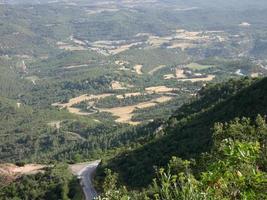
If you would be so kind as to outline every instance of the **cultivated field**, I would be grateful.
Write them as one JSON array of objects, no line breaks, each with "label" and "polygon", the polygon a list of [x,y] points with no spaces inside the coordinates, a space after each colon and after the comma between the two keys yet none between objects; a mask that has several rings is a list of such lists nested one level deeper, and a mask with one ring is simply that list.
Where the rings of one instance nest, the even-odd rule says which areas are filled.
[{"label": "cultivated field", "polygon": [[164,86],[152,86],[154,87],[149,87],[145,89],[148,93],[169,93],[174,91],[178,89],[174,88],[171,88]]},{"label": "cultivated field", "polygon": [[[134,114],[132,113],[137,109],[141,109],[156,106],[157,104],[166,102],[171,100],[174,97],[167,96],[165,95],[174,94],[172,93],[178,89],[174,88],[171,88],[164,86],[155,86],[146,88],[144,93],[138,92],[119,94],[115,96],[119,99],[123,99],[129,97],[144,95],[153,94],[161,94],[162,96],[151,100],[132,105],[126,106],[121,106],[110,108],[99,108],[95,106],[97,100],[107,97],[112,96],[112,94],[107,94],[91,95],[85,94],[71,99],[66,103],[55,103],[51,105],[56,106],[61,109],[65,108],[71,113],[79,115],[86,116],[94,114],[98,112],[107,112],[117,117],[116,122],[124,123],[128,123],[134,125],[141,123],[142,122],[135,122],[131,120]],[[95,111],[91,113],[85,112],[78,108],[74,107],[74,105],[85,101],[92,106],[94,106]],[[115,81],[113,83],[113,87],[119,89],[124,89],[120,83]],[[53,127],[59,127],[61,122],[55,121],[48,124]]]},{"label": "cultivated field", "polygon": [[175,75],[177,79],[187,78],[186,77],[185,73],[184,75],[184,70],[176,68],[175,71]]},{"label": "cultivated field", "polygon": [[113,94],[109,94],[91,95],[86,94],[70,99],[68,103],[55,103],[51,105],[54,106],[61,108],[59,109],[63,109],[65,108],[71,113],[79,115],[89,115],[93,113],[90,113],[82,112],[81,109],[72,107],[73,105],[86,101],[92,101],[94,104],[94,100],[104,98],[112,95]]},{"label": "cultivated field", "polygon": [[197,78],[193,78],[179,79],[179,81],[189,81],[193,82],[206,81],[212,81],[215,77],[215,75],[207,75],[207,77],[202,77],[204,78],[201,77]]},{"label": "cultivated field", "polygon": [[162,97],[157,98],[150,101],[140,103],[135,105],[120,107],[116,107],[108,109],[98,109],[102,112],[106,112],[110,113],[115,116],[119,118],[114,121],[121,123],[127,123],[133,125],[137,125],[141,123],[141,122],[132,121],[132,118],[134,114],[133,112],[138,109],[142,109],[152,107],[157,105],[157,104],[166,102],[171,100],[173,97],[166,96],[162,96]]}]

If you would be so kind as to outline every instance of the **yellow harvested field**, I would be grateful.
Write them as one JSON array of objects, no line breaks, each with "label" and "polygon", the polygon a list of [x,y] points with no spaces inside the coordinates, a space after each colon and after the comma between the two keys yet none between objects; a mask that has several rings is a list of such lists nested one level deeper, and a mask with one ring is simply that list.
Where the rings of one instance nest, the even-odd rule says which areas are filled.
[{"label": "yellow harvested field", "polygon": [[161,93],[172,92],[178,89],[174,88],[170,88],[165,86],[155,86],[153,87],[149,87],[145,89],[148,93]]},{"label": "yellow harvested field", "polygon": [[[216,39],[222,42],[226,40],[222,37],[224,36],[219,35],[214,36],[215,33],[203,32],[193,32],[182,29],[177,29],[174,33],[168,36],[161,37],[159,36],[155,36],[150,34],[146,35],[148,36],[147,44],[154,48],[157,48],[164,44],[168,44],[167,48],[173,49],[178,48],[185,50],[185,49],[195,47],[196,45],[203,44],[207,44],[205,43],[212,41],[215,37]],[[220,34],[222,32],[217,32],[217,34]]]},{"label": "yellow harvested field", "polygon": [[[133,111],[137,109],[142,109],[155,106],[160,103],[163,103],[171,100],[174,97],[166,96],[161,96],[161,97],[153,99],[149,101],[133,105],[121,107],[107,108],[95,108],[95,112],[106,112],[111,113],[119,118],[115,121],[117,122],[124,123],[128,123],[134,125],[141,123],[142,122],[134,122],[131,120],[133,115]],[[71,99],[66,103],[55,103],[51,105],[60,107],[60,109],[66,108],[69,112],[75,114],[85,116],[93,114],[95,113],[92,113],[82,112],[81,109],[73,107],[72,106],[81,102],[86,101],[92,105],[94,105],[96,100],[99,99],[114,95],[115,94],[111,94],[107,93],[106,94],[92,95],[85,94]],[[169,88],[165,86],[154,86],[156,87],[152,87],[146,88],[146,93],[145,91],[144,95],[146,94],[159,93],[167,95],[168,94],[172,94],[173,91],[178,90],[175,88]],[[132,93],[128,93],[117,95],[115,96],[119,99],[122,99],[126,97],[136,96],[140,96],[144,93],[138,92],[134,92]],[[60,121],[54,121],[47,124],[53,127],[60,127]]]},{"label": "yellow harvested field", "polygon": [[128,89],[126,87],[122,86],[122,84],[120,82],[116,81],[112,81],[111,86],[111,87],[113,90],[117,90]]},{"label": "yellow harvested field", "polygon": [[171,100],[173,97],[165,96],[163,96],[156,99],[157,104],[158,103],[163,103]]},{"label": "yellow harvested field", "polygon": [[184,74],[184,70],[176,68],[175,72],[176,78],[180,79],[181,78],[186,78],[186,75]]},{"label": "yellow harvested field", "polygon": [[75,104],[82,103],[80,102],[87,101],[97,99],[99,99],[107,97],[113,95],[112,94],[107,94],[109,93],[105,94],[93,95],[84,94],[80,96],[70,99],[68,103],[56,103],[52,104],[54,106],[58,106],[63,108],[70,107]]},{"label": "yellow harvested field", "polygon": [[166,67],[166,65],[159,65],[159,66],[150,71],[149,74],[152,75],[159,70]]},{"label": "yellow harvested field", "polygon": [[10,175],[17,175],[30,174],[34,174],[44,171],[42,170],[46,167],[45,165],[33,164],[28,164],[21,167],[17,166],[13,164],[0,164],[0,176],[1,174]]},{"label": "yellow harvested field", "polygon": [[[220,31],[198,31],[200,32],[193,31],[189,31],[182,29],[174,30],[171,34],[163,36],[154,35],[150,33],[140,33],[136,34],[136,37],[143,37],[139,38],[138,42],[129,43],[125,40],[107,40],[97,41],[90,43],[90,49],[98,52],[104,55],[113,55],[121,53],[133,47],[135,48],[139,47],[140,48],[147,49],[160,48],[161,46],[165,46],[170,49],[175,49],[179,48],[183,50],[194,47],[206,45],[214,41],[218,42],[222,42],[226,41],[227,37],[225,36],[224,32]],[[75,43],[76,45],[83,44],[79,41]]]},{"label": "yellow harvested field", "polygon": [[127,93],[123,95],[117,95],[116,97],[119,99],[121,99],[134,96],[139,96],[142,94],[139,92],[135,92],[137,93]]},{"label": "yellow harvested field", "polygon": [[193,82],[206,81],[211,81],[217,76],[213,75],[208,75],[207,77],[201,78],[194,78],[188,79],[190,78],[186,79],[179,79],[179,81],[189,81]]},{"label": "yellow harvested field", "polygon": [[163,103],[168,101],[172,99],[174,97],[163,96],[158,98],[157,98],[150,101],[140,103],[135,105],[120,107],[111,108],[107,109],[99,109],[99,111],[103,112],[107,112],[112,114],[113,115],[118,117],[119,118],[114,121],[121,123],[126,123],[134,125],[140,124],[142,122],[134,122],[132,121],[133,113],[136,109],[142,109],[151,107],[155,106],[159,103]]},{"label": "yellow harvested field", "polygon": [[60,109],[66,108],[69,112],[74,114],[81,115],[89,115],[92,113],[80,112],[82,111],[78,108],[71,107],[74,105],[80,103],[84,101],[87,101],[104,98],[112,95],[113,94],[109,94],[91,95],[85,94],[71,99],[70,99],[68,103],[55,103],[51,105],[54,106],[60,107]]},{"label": "yellow harvested field", "polygon": [[176,32],[175,39],[182,39],[189,40],[193,41],[198,40],[208,39],[208,36],[204,35],[203,36],[203,32],[192,32],[182,29],[177,29]]},{"label": "yellow harvested field", "polygon": [[113,55],[115,55],[123,52],[130,49],[131,47],[141,44],[140,42],[136,42],[138,43],[133,43],[124,45],[118,46],[115,48],[111,50],[109,50],[109,53]]},{"label": "yellow harvested field", "polygon": [[175,78],[177,78],[173,75],[175,74],[166,74],[165,76],[164,74],[164,79],[167,80]]},{"label": "yellow harvested field", "polygon": [[131,113],[135,110],[135,106],[128,106],[126,107],[119,107],[107,109],[98,109],[102,112],[106,112],[111,113],[115,116],[120,117],[114,121],[117,121],[115,122],[124,123],[128,123],[134,125],[139,123],[132,123],[131,119],[132,119],[133,114]]},{"label": "yellow harvested field", "polygon": [[143,74],[142,69],[143,65],[136,65],[133,67],[136,73],[140,75]]}]

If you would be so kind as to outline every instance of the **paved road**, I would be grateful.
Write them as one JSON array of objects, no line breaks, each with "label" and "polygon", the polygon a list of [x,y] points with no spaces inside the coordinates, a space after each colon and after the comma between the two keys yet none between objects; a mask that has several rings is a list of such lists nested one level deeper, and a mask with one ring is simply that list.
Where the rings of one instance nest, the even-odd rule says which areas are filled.
[{"label": "paved road", "polygon": [[87,165],[78,172],[77,174],[80,179],[81,183],[81,185],[83,188],[84,193],[86,198],[86,200],[93,200],[93,198],[97,196],[97,193],[92,184],[92,176],[100,162],[99,160],[92,162]]}]

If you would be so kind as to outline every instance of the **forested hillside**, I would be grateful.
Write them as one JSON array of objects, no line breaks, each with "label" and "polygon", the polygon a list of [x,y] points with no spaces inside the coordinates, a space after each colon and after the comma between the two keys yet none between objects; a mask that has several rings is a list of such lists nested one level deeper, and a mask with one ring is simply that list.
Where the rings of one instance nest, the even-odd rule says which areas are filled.
[{"label": "forested hillside", "polygon": [[118,180],[118,174],[114,173],[109,169],[105,171],[106,178],[103,184],[104,193],[97,199],[101,200],[108,199],[125,199],[134,200],[143,199],[160,200],[187,199],[198,200],[211,199],[215,200],[226,199],[251,199],[255,200],[267,198],[267,179],[266,164],[267,160],[266,153],[266,136],[267,126],[266,119],[258,115],[254,121],[249,118],[238,118],[227,123],[216,123],[212,132],[213,140],[214,144],[209,152],[201,155],[198,160],[183,160],[180,158],[172,157],[166,168],[160,168],[156,170],[157,178],[154,179],[149,187],[141,192],[132,191],[128,191],[125,186],[121,186]]},{"label": "forested hillside", "polygon": [[[248,158],[245,168],[253,174],[238,170],[252,179],[243,179],[252,182],[254,193],[262,193],[261,176],[265,175],[262,169],[265,160],[261,138],[253,137],[243,141],[233,135],[217,138],[216,133],[228,134],[233,125],[239,127],[246,136],[253,132],[264,132],[257,129],[258,123],[264,124],[267,105],[266,93],[267,59],[267,0],[261,0],[200,0],[28,0],[0,0],[0,199],[43,199],[56,200],[83,199],[79,190],[89,187],[78,187],[78,181],[70,173],[68,167],[79,166],[73,174],[81,179],[79,172],[88,173],[82,180],[94,189],[88,178],[93,175],[100,160],[102,161],[95,180],[96,186],[104,191],[103,196],[119,191],[117,197],[106,197],[113,200],[130,198],[143,199],[180,199],[174,194],[162,193],[162,188],[165,183],[164,177],[173,177],[181,184],[183,178],[195,184],[186,183],[184,189],[195,188],[195,192],[211,196],[211,199],[235,198],[242,195],[251,200],[256,196],[250,192],[251,198],[242,191],[226,196],[225,191],[233,191],[228,186],[221,190],[222,195],[212,194],[202,185],[212,185],[215,189],[218,177],[224,177],[216,167],[235,167]],[[223,153],[229,146],[239,149],[238,159]],[[220,174],[215,179],[208,181],[201,173],[209,173]],[[184,169],[188,169],[186,175],[176,178]],[[210,160],[202,155],[215,156],[217,160]],[[181,170],[176,171],[169,170],[173,164]],[[180,195],[181,190],[170,189]],[[243,151],[247,151],[250,155],[242,156]],[[45,167],[40,171],[34,170],[40,166]],[[167,171],[158,170],[159,167],[165,167]],[[228,177],[234,183],[236,178]],[[264,162],[258,164],[258,158]],[[226,138],[234,141],[225,142]],[[137,190],[141,196],[133,191]],[[224,123],[219,126],[215,123]],[[240,120],[234,120],[237,116]]]},{"label": "forested hillside", "polygon": [[74,116],[70,114],[65,110],[59,111],[55,109],[41,109],[37,110],[10,99],[0,97],[0,135],[0,156],[1,162],[7,161],[12,162],[22,161],[27,162],[32,162],[47,163],[59,161],[68,162],[78,162],[90,159],[96,159],[100,156],[108,155],[126,148],[134,147],[147,141],[151,138],[155,129],[157,129],[159,122],[156,121],[145,126],[133,127],[125,125],[114,125],[107,116],[106,123],[96,123],[93,119]]},{"label": "forested hillside", "polygon": [[198,159],[203,152],[210,152],[214,145],[214,141],[212,136],[214,123],[219,122],[224,123],[236,118],[249,117],[253,120],[260,114],[263,116],[267,114],[267,78],[259,80],[253,80],[245,78],[240,80],[231,80],[222,84],[210,85],[202,89],[199,93],[199,97],[194,101],[179,108],[175,113],[164,125],[163,130],[158,133],[158,137],[150,142],[135,150],[126,152],[110,160],[106,163],[104,162],[98,172],[100,176],[103,172],[103,168],[109,168],[119,174],[119,179],[122,183],[126,184],[131,188],[139,189],[148,186],[151,182],[153,177],[155,177],[154,166],[165,166],[173,155],[186,159]]}]

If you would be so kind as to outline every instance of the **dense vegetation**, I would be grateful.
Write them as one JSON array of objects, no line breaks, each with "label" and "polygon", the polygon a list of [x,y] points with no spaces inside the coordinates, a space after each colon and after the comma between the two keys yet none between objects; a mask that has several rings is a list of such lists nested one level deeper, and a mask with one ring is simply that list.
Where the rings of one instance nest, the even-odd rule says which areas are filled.
[{"label": "dense vegetation", "polygon": [[[112,122],[113,118],[107,115],[104,122],[96,122],[91,118],[85,118],[74,116],[65,111],[58,112],[57,110],[35,110],[28,106],[22,105],[18,106],[16,101],[11,101],[2,97],[0,100],[1,121],[0,154],[1,161],[28,161],[32,161],[45,163],[57,160],[73,162],[77,162],[90,159],[96,159],[102,156],[110,150],[122,147],[127,148],[137,145],[144,140],[148,140],[158,126],[158,121],[144,127],[132,127],[128,125],[118,124],[116,125]],[[55,127],[58,122],[60,127]],[[100,115],[100,118],[104,117]]]},{"label": "dense vegetation", "polygon": [[109,168],[119,174],[119,180],[131,188],[138,188],[146,186],[151,182],[154,175],[153,166],[164,166],[172,156],[177,156],[185,159],[198,158],[204,152],[210,152],[214,142],[212,138],[212,128],[215,122],[228,122],[237,117],[250,117],[254,120],[258,114],[264,115],[267,113],[266,96],[267,79],[257,80],[253,80],[245,78],[240,80],[232,80],[222,84],[214,85],[210,85],[199,92],[199,98],[191,103],[185,105],[178,109],[174,115],[165,124],[163,130],[157,133],[157,137],[141,147],[133,151],[128,151],[103,164],[99,171],[99,175],[103,173],[103,168]]},{"label": "dense vegetation", "polygon": [[49,167],[43,172],[33,175],[22,176],[15,182],[0,187],[0,199],[5,200],[15,199],[34,200],[46,199],[55,200],[61,199],[62,200],[83,200],[83,193],[79,185],[79,181],[74,178],[69,171],[68,166],[63,164],[60,164],[52,167]]},{"label": "dense vegetation", "polygon": [[[161,168],[157,170],[157,177],[150,186],[147,191],[141,193],[128,192],[126,188],[121,186],[116,186],[118,183],[118,175],[114,174],[109,170],[106,171],[107,176],[103,185],[104,189],[104,194],[98,199],[153,199],[157,200],[188,199],[197,200],[218,199],[267,199],[267,193],[266,189],[267,185],[267,179],[266,164],[267,160],[266,151],[267,125],[265,119],[259,116],[253,122],[248,118],[236,119],[228,123],[216,123],[213,130],[213,139],[214,143],[210,153],[202,154],[200,159],[196,161],[183,160],[174,156],[165,169]],[[195,169],[196,167],[199,170],[196,174]]]},{"label": "dense vegetation", "polygon": [[[180,198],[180,192],[193,188],[192,194],[196,195],[200,193],[219,199],[223,196],[234,198],[231,194],[225,194],[226,190],[232,191],[227,184],[220,194],[214,194],[203,186],[209,181],[215,183],[201,175],[211,172],[218,174],[215,178],[222,177],[236,183],[235,177],[225,177],[222,171],[215,169],[223,162],[228,168],[237,167],[232,161],[241,162],[243,158],[227,156],[221,150],[230,146],[250,151],[256,158],[262,153],[261,142],[259,138],[244,139],[228,137],[218,139],[212,136],[219,131],[213,128],[216,122],[225,123],[239,116],[240,120],[232,122],[232,126],[247,127],[242,117],[251,117],[248,128],[252,130],[257,114],[266,115],[266,79],[261,80],[237,77],[263,77],[267,75],[266,45],[267,37],[267,1],[235,0],[207,0],[203,1],[189,0],[122,1],[90,0],[5,0],[0,2],[0,163],[49,163],[57,165],[41,174],[21,177],[3,188],[2,184],[5,177],[0,174],[0,198],[9,199],[81,199],[75,196],[78,182],[70,176],[65,166],[57,166],[58,162],[74,163],[97,159],[104,159],[98,172],[98,178],[103,179],[105,175],[104,168],[110,168],[115,174],[115,178],[109,170],[104,186],[105,191],[109,186],[109,192],[141,199],[145,196],[157,199]],[[117,122],[118,115],[100,111],[147,102],[152,101],[156,106],[135,109],[131,114],[131,122],[140,122],[138,126]],[[59,106],[85,95],[101,95],[110,93],[111,97],[78,101],[70,107],[79,109],[85,114],[71,112],[68,106]],[[260,164],[248,155],[245,168],[252,169],[260,176],[264,173],[262,169],[256,169]],[[178,193],[165,193],[161,190],[167,183],[164,177],[170,176],[174,179],[179,172],[186,172],[171,183],[169,189]],[[260,193],[261,188],[254,188],[246,194],[242,188],[235,194],[253,198],[254,193]],[[204,151],[218,160],[204,160],[209,164],[205,166],[200,163]],[[152,100],[159,97],[174,97],[170,100],[160,104]],[[140,197],[132,189],[142,190],[152,184],[151,188]],[[154,168],[164,166],[165,171],[157,169],[159,177],[153,184],[152,178],[156,177]],[[239,169],[240,173],[245,174],[254,180],[254,175]],[[172,186],[182,183],[186,184],[177,191]],[[177,166],[181,171],[168,170],[173,165]],[[225,124],[222,132],[226,133],[229,128]],[[190,180],[190,184],[183,182],[183,178]],[[114,187],[117,175],[118,188]],[[126,185],[127,190],[119,185]],[[148,89],[159,87],[153,91]],[[227,144],[224,139],[231,140]],[[172,156],[178,157],[171,161]]]}]

